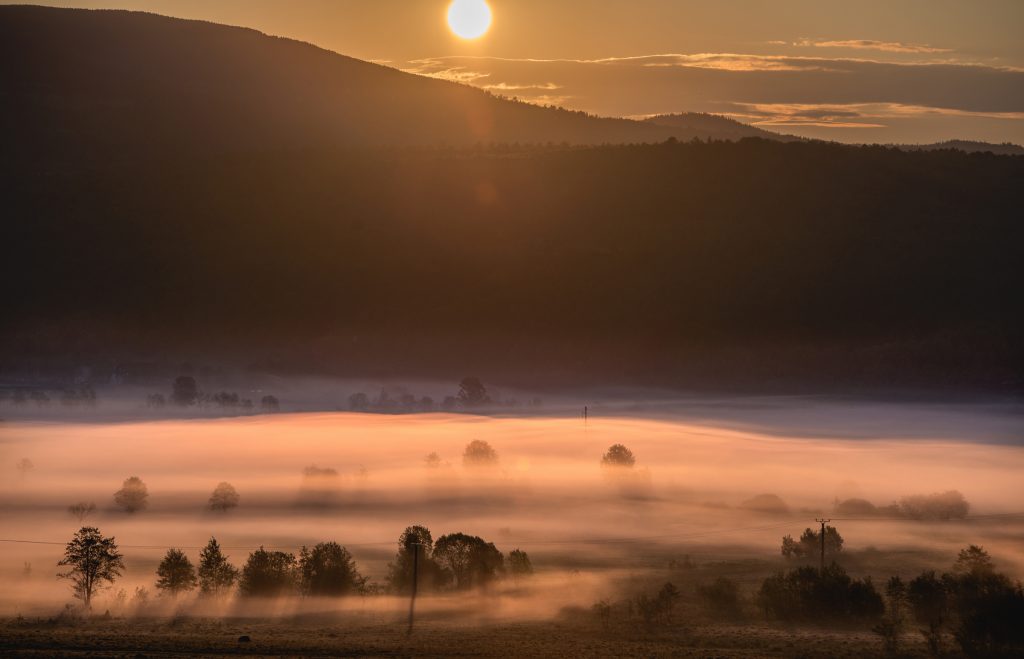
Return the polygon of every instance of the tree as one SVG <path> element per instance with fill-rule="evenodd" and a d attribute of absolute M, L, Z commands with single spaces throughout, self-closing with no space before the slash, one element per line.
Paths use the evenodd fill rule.
<path fill-rule="evenodd" d="M 782 539 L 781 554 L 787 558 L 809 558 L 820 556 L 821 548 L 821 536 L 820 532 L 807 527 L 797 542 L 789 534 Z M 841 552 L 844 540 L 835 527 L 825 526 L 825 551 L 826 557 L 833 557 Z"/>
<path fill-rule="evenodd" d="M 234 584 L 238 576 L 238 570 L 229 563 L 226 556 L 224 556 L 216 539 L 212 537 L 201 552 L 198 573 L 200 592 L 205 595 L 217 595 L 227 592 Z"/>
<path fill-rule="evenodd" d="M 399 548 L 395 558 L 389 565 L 388 584 L 392 591 L 399 593 L 409 592 L 412 586 L 414 561 L 418 575 L 418 588 L 428 590 L 443 583 L 445 575 L 433 558 L 433 550 L 434 544 L 430 530 L 425 526 L 416 525 L 405 528 L 397 543 Z"/>
<path fill-rule="evenodd" d="M 463 456 L 463 464 L 467 467 L 484 467 L 497 465 L 498 460 L 498 456 L 496 452 L 488 442 L 481 440 L 473 440 L 466 446 Z"/>
<path fill-rule="evenodd" d="M 240 497 L 234 486 L 226 482 L 220 482 L 211 495 L 208 504 L 211 510 L 224 512 L 239 505 Z"/>
<path fill-rule="evenodd" d="M 458 403 L 465 407 L 478 407 L 492 403 L 486 388 L 478 378 L 474 377 L 466 377 L 461 381 L 457 397 Z"/>
<path fill-rule="evenodd" d="M 171 398 L 177 404 L 181 406 L 188 406 L 196 404 L 199 399 L 199 390 L 196 380 L 190 376 L 179 376 L 173 381 Z"/>
<path fill-rule="evenodd" d="M 456 588 L 465 589 L 485 585 L 493 580 L 504 567 L 504 557 L 493 545 L 476 536 L 471 536 L 461 533 L 454 533 L 440 537 L 434 545 L 433 557 L 441 567 L 451 574 Z"/>
<path fill-rule="evenodd" d="M 510 552 L 508 559 L 508 563 L 509 571 L 514 579 L 531 576 L 534 572 L 531 560 L 526 552 L 517 548 Z"/>
<path fill-rule="evenodd" d="M 94 503 L 79 502 L 68 507 L 68 513 L 76 517 L 81 522 L 95 511 L 96 507 Z"/>
<path fill-rule="evenodd" d="M 995 569 L 992 560 L 988 552 L 981 547 L 976 545 L 971 545 L 958 553 L 958 557 L 953 567 L 953 572 L 958 575 L 985 574 L 991 574 Z"/>
<path fill-rule="evenodd" d="M 632 451 L 622 444 L 613 444 L 603 456 L 601 462 L 602 466 L 608 467 L 627 468 L 631 468 L 635 465 L 636 460 Z"/>
<path fill-rule="evenodd" d="M 116 504 L 128 513 L 133 513 L 147 507 L 148 489 L 142 480 L 136 476 L 132 476 L 125 480 L 121 489 L 114 494 L 114 500 Z"/>
<path fill-rule="evenodd" d="M 358 590 L 365 580 L 359 573 L 354 560 L 348 550 L 335 542 L 318 543 L 311 549 L 303 547 L 300 554 L 299 563 L 301 590 L 303 594 L 314 596 L 342 596 Z"/>
<path fill-rule="evenodd" d="M 256 551 L 251 553 L 242 571 L 240 581 L 240 593 L 244 596 L 256 596 L 271 597 L 290 594 L 296 590 L 298 582 L 297 562 L 293 554 L 279 551 L 268 551 L 261 547 Z"/>
<path fill-rule="evenodd" d="M 946 492 L 927 495 L 915 495 L 902 498 L 899 502 L 898 507 L 901 514 L 914 519 L 937 519 L 941 520 L 962 519 L 966 517 L 970 507 L 963 494 L 958 491 L 951 490 Z"/>
<path fill-rule="evenodd" d="M 264 412 L 277 412 L 280 408 L 280 403 L 277 397 L 271 395 L 267 395 L 262 397 L 260 402 L 261 408 Z"/>
<path fill-rule="evenodd" d="M 189 591 L 195 588 L 197 584 L 196 572 L 194 566 L 182 550 L 172 548 L 168 550 L 157 569 L 158 578 L 156 586 L 159 590 L 166 592 L 173 596 Z"/>
<path fill-rule="evenodd" d="M 92 527 L 82 527 L 66 546 L 63 559 L 58 562 L 58 566 L 66 566 L 70 568 L 67 572 L 59 573 L 59 578 L 71 579 L 74 596 L 82 601 L 86 608 L 90 608 L 93 596 L 107 584 L 113 584 L 116 578 L 120 577 L 124 568 L 123 557 L 119 552 L 114 537 L 103 537 L 98 528 Z"/>

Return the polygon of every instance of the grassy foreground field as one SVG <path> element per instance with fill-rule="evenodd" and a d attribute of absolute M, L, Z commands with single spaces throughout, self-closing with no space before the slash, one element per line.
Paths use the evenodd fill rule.
<path fill-rule="evenodd" d="M 871 632 L 779 627 L 762 625 L 680 624 L 657 630 L 613 625 L 606 628 L 592 621 L 567 615 L 553 622 L 508 623 L 460 625 L 449 621 L 425 621 L 408 637 L 403 620 L 366 617 L 343 621 L 307 620 L 265 621 L 234 619 L 220 621 L 194 620 L 97 619 L 71 624 L 52 621 L 7 619 L 0 623 L 0 655 L 7 657 L 133 657 L 238 656 L 497 656 L 590 657 L 609 656 L 686 657 L 858 657 L 882 655 L 881 641 Z M 916 632 L 905 636 L 903 656 L 927 656 L 924 642 Z M 947 650 L 954 650 L 952 639 L 947 639 Z M 241 636 L 250 636 L 250 642 L 238 642 Z"/>

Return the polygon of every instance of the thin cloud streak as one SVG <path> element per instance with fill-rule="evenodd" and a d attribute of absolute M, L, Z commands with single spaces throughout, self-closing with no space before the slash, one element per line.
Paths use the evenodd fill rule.
<path fill-rule="evenodd" d="M 471 84 L 496 93 L 514 95 L 520 100 L 543 105 L 555 104 L 600 115 L 630 117 L 687 112 L 711 112 L 763 125 L 829 130 L 829 139 L 865 140 L 864 128 L 874 129 L 871 138 L 885 141 L 963 139 L 1024 142 L 1024 70 L 948 60 L 897 62 L 847 57 L 818 57 L 732 53 L 662 53 L 597 59 L 526 59 L 461 56 L 426 58 L 407 63 L 406 72 Z M 817 108 L 815 116 L 805 116 L 792 108 Z M 765 115 L 752 112 L 751 108 L 776 108 Z M 809 136 L 821 136 L 821 132 L 795 132 Z"/>

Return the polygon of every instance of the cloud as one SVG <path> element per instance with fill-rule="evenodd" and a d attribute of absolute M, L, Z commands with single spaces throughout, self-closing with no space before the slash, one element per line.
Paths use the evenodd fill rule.
<path fill-rule="evenodd" d="M 835 139 L 843 139 L 841 128 L 864 134 L 863 128 L 890 129 L 883 139 L 898 142 L 905 134 L 921 140 L 963 138 L 1024 142 L 1024 70 L 952 61 L 884 61 L 864 58 L 732 53 L 660 53 L 596 59 L 523 59 L 461 56 L 428 58 L 410 62 L 403 68 L 410 72 L 464 83 L 538 104 L 553 104 L 606 116 L 636 117 L 692 111 L 722 113 L 769 126 L 829 128 Z M 766 114 L 746 117 L 760 107 Z"/>
<path fill-rule="evenodd" d="M 792 45 L 802 47 L 835 48 L 870 50 L 892 53 L 905 53 L 926 54 L 949 53 L 952 49 L 934 47 L 927 45 L 897 42 L 891 42 L 859 39 L 855 40 L 823 40 L 801 39 Z M 778 44 L 780 42 L 770 42 Z"/>

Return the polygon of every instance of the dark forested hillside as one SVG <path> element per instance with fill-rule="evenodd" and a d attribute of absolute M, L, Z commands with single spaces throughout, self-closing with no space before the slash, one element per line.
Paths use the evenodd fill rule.
<path fill-rule="evenodd" d="M 139 14 L 2 6 L 0 13 L 0 112 L 6 144 L 0 159 L 4 298 L 0 366 L 165 350 L 200 351 L 320 369 L 460 370 L 577 373 L 693 382 L 790 377 L 829 381 L 1019 384 L 1022 325 L 1020 284 L 1024 247 L 1020 208 L 1024 161 L 1021 157 L 761 140 L 592 147 L 466 146 L 480 142 L 575 143 L 657 140 L 699 124 L 721 131 L 731 122 L 683 115 L 644 122 L 599 119 L 505 101 L 471 88 L 414 76 L 248 30 Z"/>
<path fill-rule="evenodd" d="M 286 344 L 290 339 L 342 341 L 338 353 L 413 365 L 449 357 L 522 361 L 528 357 L 570 368 L 600 364 L 623 370 L 640 359 L 694 365 L 689 353 L 748 346 L 827 346 L 839 360 L 869 349 L 886 377 L 926 370 L 954 381 L 967 372 L 1002 383 L 1013 379 L 1021 329 L 1020 277 L 1024 243 L 1019 207 L 1024 158 L 750 140 L 730 142 L 566 149 L 328 151 L 154 159 L 148 162 L 57 160 L 7 164 L 3 173 L 5 329 L 23 331 L 34 324 L 67 332 L 83 321 L 162 341 Z M 826 369 L 824 362 L 795 360 L 801 369 Z"/>

